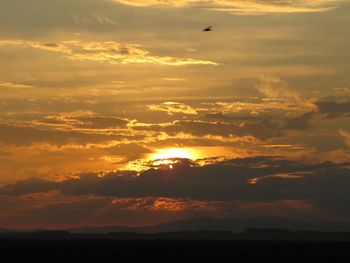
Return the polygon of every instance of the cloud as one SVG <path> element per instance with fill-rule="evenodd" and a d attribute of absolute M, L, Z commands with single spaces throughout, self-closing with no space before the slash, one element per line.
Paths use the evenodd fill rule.
<path fill-rule="evenodd" d="M 299 94 L 288 87 L 287 83 L 286 83 L 281 79 L 277 77 L 267 75 L 263 75 L 258 78 L 259 83 L 258 84 L 256 88 L 261 94 L 269 98 L 282 99 L 290 99 L 299 100 Z"/>
<path fill-rule="evenodd" d="M 172 78 L 168 77 L 170 78 L 162 78 L 162 80 L 169 81 L 187 81 L 187 79 L 185 78 Z"/>
<path fill-rule="evenodd" d="M 0 223 L 3 228 L 17 229 L 22 228 L 30 229 L 37 228 L 66 228 L 72 226 L 78 226 L 125 225 L 125 226 L 154 224 L 186 218 L 201 217 L 254 217 L 263 215 L 268 216 L 304 216 L 308 215 L 318 217 L 319 213 L 311 204 L 301 201 L 287 200 L 272 202 L 252 202 L 244 203 L 236 201 L 229 202 L 196 200 L 188 198 L 120 198 L 91 195 L 71 196 L 65 195 L 56 191 L 52 191 L 47 193 L 12 196 L 0 195 Z"/>
<path fill-rule="evenodd" d="M 166 56 L 154 56 L 150 54 L 150 52 L 144 49 L 140 45 L 132 44 L 124 44 L 112 41 L 104 42 L 71 41 L 65 41 L 57 43 L 44 43 L 22 40 L 0 40 L 0 46 L 8 45 L 12 46 L 27 47 L 44 50 L 61 53 L 65 57 L 72 60 L 107 62 L 114 64 L 146 63 L 153 64 L 175 66 L 198 65 L 219 65 L 215 62 L 188 58 L 181 58 Z"/>
<path fill-rule="evenodd" d="M 197 115 L 198 113 L 195 109 L 183 103 L 175 102 L 165 102 L 161 104 L 157 104 L 149 105 L 148 108 L 152 111 L 162 111 L 166 112 L 170 115 L 181 113 L 184 114 L 193 115 Z"/>
<path fill-rule="evenodd" d="M 132 171 L 117 171 L 104 174 L 90 173 L 81 174 L 75 179 L 69 179 L 59 182 L 53 182 L 45 180 L 31 179 L 20 181 L 2 188 L 0 193 L 15 196 L 29 194 L 48 192 L 55 190 L 69 196 L 94 195 L 121 198 L 187 198 L 197 200 L 211 201 L 261 202 L 273 202 L 285 200 L 304 200 L 326 210 L 350 215 L 349 204 L 350 171 L 349 167 L 350 163 L 325 163 L 311 164 L 290 161 L 278 158 L 268 157 L 253 157 L 249 158 L 226 160 L 202 166 L 187 160 L 179 160 L 173 165 L 173 169 L 163 168 L 156 169 L 152 168 L 139 174 Z"/>
<path fill-rule="evenodd" d="M 73 17 L 73 21 L 77 24 L 92 24 L 96 23 L 102 25 L 116 25 L 120 24 L 118 22 L 102 13 L 95 13 L 91 15 L 85 15 L 73 14 L 72 19 Z"/>
<path fill-rule="evenodd" d="M 315 116 L 315 112 L 308 112 L 301 115 L 295 117 L 291 117 L 284 119 L 283 128 L 283 129 L 288 130 L 304 130 L 310 128 L 311 128 L 311 122 L 314 116 Z"/>
<path fill-rule="evenodd" d="M 131 139 L 135 140 L 144 138 L 144 136 L 133 133 L 128 133 L 123 130 L 115 130 L 112 132 L 107 131 L 99 132 L 79 130 L 59 129 L 49 129 L 40 127 L 9 124 L 0 124 L 0 143 L 6 145 L 27 146 L 40 143 L 47 143 L 53 145 L 59 145 L 61 146 L 69 144 L 86 144 L 103 143 L 115 140 L 115 141 Z"/>
<path fill-rule="evenodd" d="M 261 140 L 266 140 L 277 137 L 283 137 L 288 130 L 304 130 L 310 127 L 310 123 L 314 115 L 313 111 L 307 113 L 295 116 L 285 116 L 279 119 L 265 118 L 228 118 L 225 120 L 213 121 L 191 120 L 178 120 L 169 123 L 149 124 L 144 124 L 134 123 L 132 127 L 136 130 L 152 132 L 162 132 L 172 136 L 182 133 L 183 134 L 188 134 L 201 137 L 209 135 L 228 137 L 240 137 L 251 136 Z"/>
<path fill-rule="evenodd" d="M 0 82 L 0 88 L 4 88 L 17 89 L 25 89 L 32 88 L 33 86 L 33 85 L 21 83 L 7 82 Z"/>
<path fill-rule="evenodd" d="M 342 87 L 344 88 L 334 88 L 334 89 L 336 92 L 337 93 L 341 95 L 350 95 L 350 88 L 346 87 Z"/>
<path fill-rule="evenodd" d="M 340 134 L 343 138 L 347 146 L 350 148 L 350 132 L 344 130 L 340 130 Z"/>
<path fill-rule="evenodd" d="M 277 98 L 266 97 L 260 98 L 243 98 L 238 101 L 220 101 L 213 103 L 205 103 L 201 108 L 201 112 L 205 113 L 206 116 L 212 119 L 222 120 L 226 121 L 233 120 L 258 120 L 262 118 L 274 117 L 278 116 L 282 118 L 286 116 L 296 116 L 311 112 L 317 111 L 317 106 L 311 101 L 300 100 L 296 101 L 293 99 L 282 99 L 277 96 Z"/>
<path fill-rule="evenodd" d="M 122 129 L 126 129 L 129 121 L 126 119 L 117 117 L 103 116 L 94 113 L 90 111 L 76 111 L 72 112 L 61 113 L 54 115 L 49 115 L 42 118 L 43 119 L 33 121 L 34 124 L 40 126 L 44 126 L 42 125 L 58 128 L 63 128 L 72 130 L 92 129 L 100 130 L 107 129 L 115 129 L 119 128 Z"/>
<path fill-rule="evenodd" d="M 346 117 L 350 117 L 350 102 L 346 102 L 328 101 L 318 101 L 316 103 L 318 110 L 319 113 L 324 115 L 325 118 L 329 118 Z"/>
<path fill-rule="evenodd" d="M 210 10 L 226 12 L 234 14 L 256 15 L 260 14 L 279 13 L 304 13 L 323 12 L 328 11 L 338 6 L 344 0 L 315 0 L 311 1 L 307 0 L 233 0 L 180 0 L 146 0 L 142 1 L 136 0 L 113 0 L 120 3 L 129 5 L 142 7 L 149 6 L 161 6 L 163 5 L 175 7 L 197 7 Z"/>

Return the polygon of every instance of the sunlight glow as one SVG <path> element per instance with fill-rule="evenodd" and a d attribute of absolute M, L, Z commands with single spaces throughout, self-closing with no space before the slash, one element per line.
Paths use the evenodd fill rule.
<path fill-rule="evenodd" d="M 165 149 L 158 149 L 155 153 L 151 154 L 150 159 L 155 160 L 162 160 L 166 159 L 179 158 L 196 159 L 198 155 L 198 154 L 196 151 L 196 150 L 188 148 L 167 148 Z"/>
<path fill-rule="evenodd" d="M 219 157 L 221 161 L 226 158 L 235 158 L 245 156 L 235 152 L 231 148 L 225 147 L 196 147 L 177 147 L 163 148 L 153 149 L 152 153 L 148 154 L 143 158 L 129 162 L 125 167 L 126 170 L 134 170 L 140 172 L 148 169 L 151 167 L 155 169 L 175 169 L 177 163 L 181 163 L 181 159 L 189 159 L 196 162 L 199 165 L 205 165 L 218 160 Z M 212 160 L 210 158 L 216 158 Z"/>

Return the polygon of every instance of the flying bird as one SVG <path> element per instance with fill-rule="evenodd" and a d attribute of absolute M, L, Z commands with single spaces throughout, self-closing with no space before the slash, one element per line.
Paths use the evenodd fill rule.
<path fill-rule="evenodd" d="M 210 26 L 206 28 L 202 31 L 208 32 L 213 30 L 213 26 Z"/>

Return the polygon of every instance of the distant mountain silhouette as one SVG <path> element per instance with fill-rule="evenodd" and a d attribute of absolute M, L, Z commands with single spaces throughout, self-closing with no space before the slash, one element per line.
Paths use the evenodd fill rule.
<path fill-rule="evenodd" d="M 196 218 L 172 221 L 154 225 L 140 226 L 136 227 L 119 225 L 103 226 L 85 226 L 66 229 L 63 230 L 68 231 L 71 233 L 89 233 L 93 234 L 114 233 L 149 233 L 172 232 L 184 232 L 188 231 L 193 232 L 223 232 L 228 231 L 234 233 L 241 233 L 248 229 L 283 229 L 291 231 L 305 231 L 328 232 L 350 232 L 350 222 L 315 221 L 285 218 L 279 217 L 264 217 L 252 218 L 234 219 L 230 218 L 224 219 L 217 219 L 206 217 L 199 218 Z M 45 229 L 41 228 L 35 229 L 8 229 L 0 228 L 0 233 L 8 232 L 19 233 L 29 233 L 54 230 L 56 229 Z"/>
<path fill-rule="evenodd" d="M 117 233 L 132 232 L 137 233 L 141 233 L 145 232 L 147 233 L 150 231 L 146 231 L 147 226 L 141 227 L 135 227 L 121 226 L 115 225 L 117 226 L 86 226 L 74 228 L 72 228 L 66 229 L 72 233 L 90 233 L 94 234 L 95 232 L 96 234 L 103 233 L 112 233 L 110 232 Z"/>
<path fill-rule="evenodd" d="M 98 233 L 121 232 L 149 233 L 168 232 L 199 231 L 214 231 L 212 232 L 229 231 L 235 233 L 239 233 L 244 231 L 247 229 L 286 229 L 292 231 L 309 231 L 332 232 L 350 232 L 350 222 L 313 221 L 275 217 L 264 217 L 240 219 L 217 219 L 204 217 L 202 218 L 195 218 L 182 220 L 172 221 L 156 225 L 135 227 L 115 226 L 91 227 L 83 227 L 67 229 L 73 233 Z"/>

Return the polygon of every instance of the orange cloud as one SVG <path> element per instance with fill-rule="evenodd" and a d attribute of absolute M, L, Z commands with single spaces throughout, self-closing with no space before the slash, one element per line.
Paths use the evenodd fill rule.
<path fill-rule="evenodd" d="M 348 132 L 344 130 L 340 130 L 340 134 L 343 138 L 348 147 L 350 148 L 350 132 Z"/>

